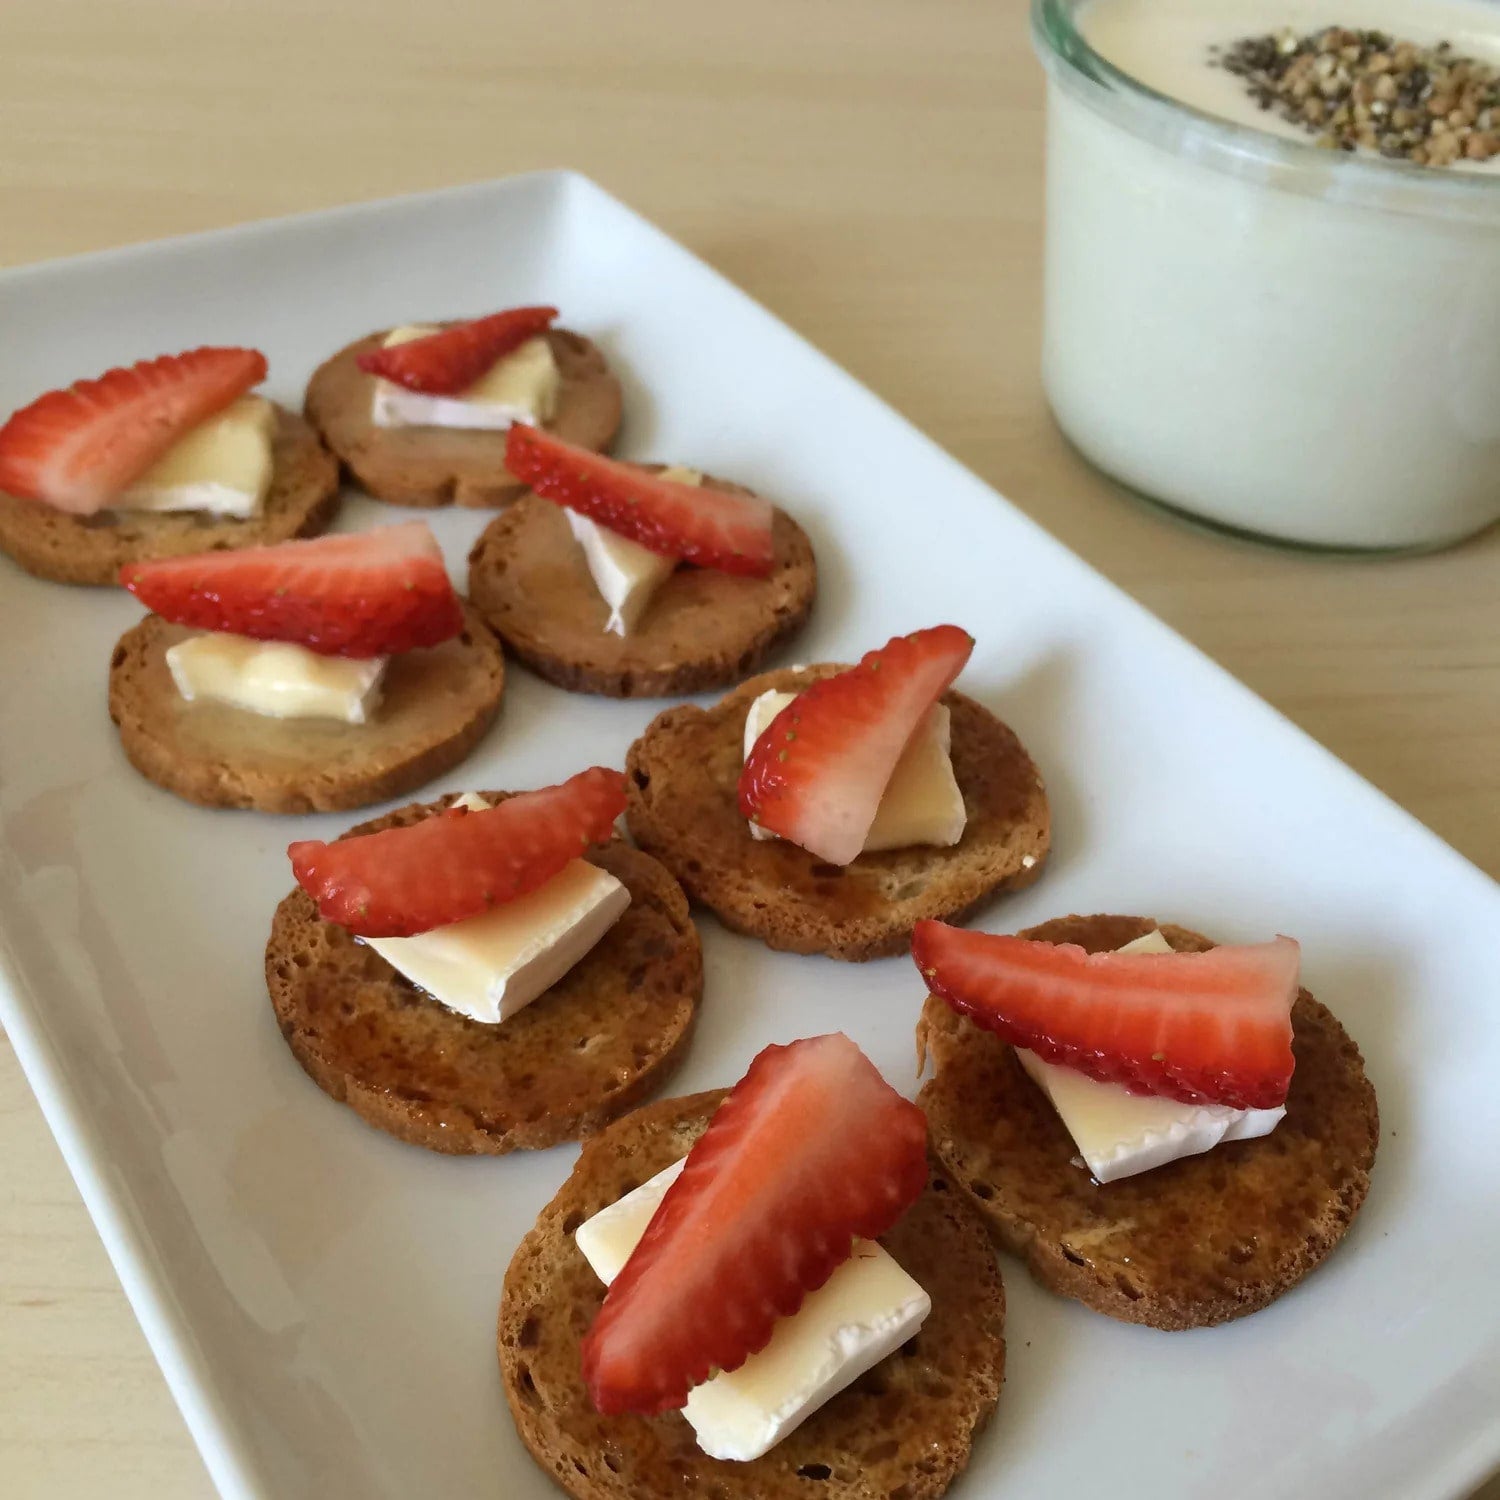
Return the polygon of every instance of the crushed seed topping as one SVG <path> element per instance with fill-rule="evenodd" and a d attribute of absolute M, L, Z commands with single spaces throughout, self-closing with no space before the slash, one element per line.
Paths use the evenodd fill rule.
<path fill-rule="evenodd" d="M 1500 68 L 1459 54 L 1445 41 L 1429 48 L 1373 30 L 1329 27 L 1305 34 L 1288 29 L 1210 48 L 1210 63 L 1240 78 L 1257 106 L 1303 128 L 1322 147 L 1350 152 L 1363 148 L 1389 158 L 1430 166 L 1449 166 L 1459 161 L 1484 162 L 1500 153 Z"/>

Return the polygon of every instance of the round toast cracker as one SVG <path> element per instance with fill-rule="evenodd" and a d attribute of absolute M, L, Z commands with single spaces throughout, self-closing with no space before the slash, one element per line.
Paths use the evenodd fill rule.
<path fill-rule="evenodd" d="M 210 701 L 186 702 L 177 691 L 166 662 L 166 651 L 175 643 L 199 632 L 149 614 L 119 640 L 110 662 L 109 709 L 128 759 L 143 776 L 186 800 L 203 805 L 285 813 L 350 810 L 410 792 L 460 763 L 475 747 L 498 715 L 504 686 L 504 661 L 500 645 L 469 605 L 465 605 L 462 634 L 438 646 L 394 655 L 387 666 L 380 706 L 365 725 L 312 719 L 278 719 Z"/>
<path fill-rule="evenodd" d="M 526 495 L 489 524 L 470 553 L 469 597 L 512 652 L 540 676 L 568 690 L 618 697 L 653 697 L 691 694 L 739 682 L 808 620 L 816 590 L 816 566 L 810 540 L 793 519 L 778 508 L 773 524 L 776 565 L 768 578 L 734 575 L 710 568 L 680 567 L 661 584 L 636 627 L 623 637 L 606 631 L 608 612 L 561 507 L 536 495 Z M 704 482 L 732 493 L 753 493 L 736 485 L 708 477 Z"/>
<path fill-rule="evenodd" d="M 750 1462 L 727 1462 L 704 1455 L 683 1415 L 602 1417 L 592 1407 L 580 1374 L 579 1343 L 602 1303 L 604 1290 L 572 1239 L 579 1224 L 687 1153 L 725 1094 L 715 1091 L 648 1104 L 588 1140 L 570 1176 L 515 1253 L 505 1277 L 496 1338 L 506 1396 L 522 1440 L 542 1468 L 575 1500 L 647 1500 L 687 1494 L 731 1500 L 846 1500 L 936 1500 L 967 1465 L 974 1440 L 996 1407 L 1003 1377 L 1005 1304 L 1002 1282 L 982 1224 L 935 1163 L 925 1192 L 880 1243 L 930 1294 L 933 1312 L 916 1336 L 829 1401 L 768 1453 Z"/>
<path fill-rule="evenodd" d="M 265 545 L 321 533 L 333 520 L 339 505 L 338 464 L 303 418 L 277 406 L 273 445 L 274 473 L 261 514 L 247 519 L 217 518 L 191 512 L 159 513 L 105 510 L 91 516 L 74 515 L 34 501 L 0 493 L 0 546 L 27 571 L 52 582 L 114 586 L 123 564 L 209 551 Z"/>
<path fill-rule="evenodd" d="M 1285 1118 L 1267 1138 L 1235 1142 L 1105 1185 L 1095 1183 L 1053 1107 L 1015 1059 L 1014 1049 L 929 995 L 918 1028 L 919 1047 L 932 1058 L 936 1072 L 920 1093 L 935 1150 L 987 1222 L 998 1244 L 1022 1258 L 1041 1285 L 1117 1319 L 1170 1331 L 1218 1324 L 1259 1310 L 1294 1285 L 1325 1258 L 1347 1231 L 1366 1195 L 1378 1138 L 1378 1110 L 1359 1051 L 1330 1012 L 1303 989 L 1293 1007 L 1295 1068 Z M 1159 927 L 1151 918 L 1073 915 L 1027 930 L 1020 936 L 1110 952 Z M 1207 937 L 1167 924 L 1159 929 L 1175 950 L 1199 952 L 1214 946 Z"/>
<path fill-rule="evenodd" d="M 709 710 L 685 705 L 661 712 L 631 748 L 627 761 L 628 823 L 637 842 L 671 868 L 692 899 L 711 909 L 725 925 L 780 949 L 858 961 L 905 952 L 916 921 L 924 917 L 955 919 L 995 893 L 1025 887 L 1040 875 L 1050 844 L 1050 812 L 1041 776 L 1014 733 L 979 703 L 957 692 L 944 696 L 951 713 L 952 760 L 969 818 L 961 841 L 950 849 L 924 846 L 862 854 L 846 867 L 831 866 L 786 840 L 754 840 L 736 800 L 746 714 L 752 701 L 767 689 L 795 691 L 845 668 L 824 665 L 769 672 L 749 680 Z"/>
<path fill-rule="evenodd" d="M 314 373 L 305 396 L 305 413 L 334 453 L 373 497 L 389 503 L 425 507 L 450 505 L 489 508 L 505 505 L 527 488 L 505 469 L 506 431 L 413 427 L 379 428 L 371 420 L 375 378 L 358 369 L 358 356 L 382 346 L 387 330 L 360 339 L 336 353 Z M 606 452 L 615 440 L 622 416 L 622 391 L 599 349 L 589 339 L 555 328 L 547 333 L 561 376 L 557 410 L 544 427 L 568 444 Z"/>
<path fill-rule="evenodd" d="M 686 1053 L 702 992 L 700 944 L 681 889 L 659 863 L 617 839 L 589 851 L 585 857 L 626 884 L 632 899 L 622 916 L 589 953 L 542 996 L 498 1026 L 481 1023 L 450 1010 L 417 989 L 372 949 L 319 915 L 313 900 L 298 888 L 277 907 L 265 960 L 268 987 L 279 1026 L 295 1056 L 319 1087 L 376 1127 L 405 1141 L 446 1154 L 495 1155 L 556 1145 L 606 1123 L 660 1086 Z M 432 803 L 408 806 L 347 831 L 346 838 L 418 822 L 456 800 L 449 795 Z M 508 793 L 484 792 L 492 804 Z"/>

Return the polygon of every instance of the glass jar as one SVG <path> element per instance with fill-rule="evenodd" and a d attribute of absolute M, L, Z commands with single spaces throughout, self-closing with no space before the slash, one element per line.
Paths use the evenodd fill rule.
<path fill-rule="evenodd" d="M 1090 48 L 1074 23 L 1081 0 L 1033 0 L 1033 37 L 1047 72 L 1047 185 L 1043 378 L 1051 408 L 1068 437 L 1101 469 L 1149 499 L 1236 533 L 1319 549 L 1405 551 L 1449 545 L 1500 518 L 1500 176 L 1424 167 L 1327 149 L 1221 121 L 1159 94 L 1121 73 Z"/>

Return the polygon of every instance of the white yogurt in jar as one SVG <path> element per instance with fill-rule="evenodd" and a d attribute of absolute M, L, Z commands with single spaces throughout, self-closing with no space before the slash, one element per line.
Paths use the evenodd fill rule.
<path fill-rule="evenodd" d="M 1299 127 L 1257 107 L 1241 79 L 1212 64 L 1210 49 L 1246 36 L 1335 25 L 1377 29 L 1423 45 L 1446 39 L 1459 52 L 1500 63 L 1500 6 L 1476 0 L 1139 0 L 1042 0 L 1038 41 L 1049 68 L 1047 261 L 1043 371 L 1049 398 L 1064 431 L 1101 467 L 1144 494 L 1231 528 L 1311 545 L 1403 549 L 1451 542 L 1500 517 L 1500 173 L 1495 160 L 1469 170 L 1392 166 L 1376 157 L 1319 150 Z M 1114 66 L 1189 110 L 1095 77 L 1063 55 L 1055 34 L 1070 23 Z M 1255 129 L 1256 136 L 1225 129 L 1193 110 Z"/>
<path fill-rule="evenodd" d="M 1075 16 L 1079 31 L 1092 48 L 1122 72 L 1170 98 L 1233 123 L 1305 142 L 1315 139 L 1315 133 L 1258 106 L 1244 80 L 1218 66 L 1206 65 L 1214 50 L 1245 37 L 1291 31 L 1301 36 L 1335 25 L 1376 31 L 1427 48 L 1447 40 L 1455 52 L 1500 68 L 1500 6 L 1486 0 L 1332 0 L 1087 0 Z M 1484 162 L 1460 162 L 1456 170 L 1500 171 L 1500 156 Z"/>

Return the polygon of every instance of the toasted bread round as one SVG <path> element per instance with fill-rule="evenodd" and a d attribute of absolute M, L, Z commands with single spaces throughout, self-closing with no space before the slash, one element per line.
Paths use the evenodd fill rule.
<path fill-rule="evenodd" d="M 498 1323 L 498 1350 L 505 1392 L 521 1437 L 537 1462 L 576 1500 L 643 1500 L 680 1495 L 716 1496 L 723 1500 L 787 1500 L 815 1495 L 822 1500 L 928 1500 L 941 1495 L 967 1464 L 973 1441 L 996 1407 L 1003 1375 L 1004 1291 L 982 1224 L 935 1164 L 924 1194 L 880 1242 L 932 1298 L 932 1312 L 917 1336 L 829 1401 L 766 1455 L 743 1464 L 704 1455 L 683 1415 L 604 1417 L 595 1412 L 580 1375 L 579 1343 L 602 1303 L 604 1290 L 572 1239 L 579 1224 L 688 1152 L 725 1095 L 717 1091 L 648 1104 L 587 1141 L 570 1177 L 517 1250 L 506 1273 Z"/>
<path fill-rule="evenodd" d="M 305 420 L 278 406 L 273 446 L 274 474 L 261 515 L 243 520 L 210 517 L 191 512 L 157 513 L 106 510 L 84 517 L 0 492 L 0 546 L 31 574 L 53 581 L 89 585 L 115 585 L 123 564 L 194 553 L 265 545 L 322 532 L 333 519 L 339 504 L 337 464 Z"/>
<path fill-rule="evenodd" d="M 606 1123 L 661 1085 L 685 1055 L 703 988 L 701 950 L 682 891 L 661 864 L 617 839 L 584 856 L 628 886 L 631 904 L 600 942 L 550 990 L 499 1026 L 479 1023 L 446 1008 L 417 989 L 372 949 L 318 914 L 314 901 L 298 888 L 277 908 L 265 960 L 268 987 L 280 1028 L 297 1059 L 319 1087 L 371 1124 L 403 1140 L 445 1154 L 494 1155 L 555 1145 Z M 432 803 L 408 806 L 349 830 L 345 838 L 418 822 L 455 800 L 448 795 Z M 484 792 L 491 804 L 510 794 Z"/>
<path fill-rule="evenodd" d="M 426 507 L 450 505 L 491 508 L 510 502 L 527 487 L 505 469 L 506 432 L 422 427 L 379 428 L 371 420 L 375 378 L 358 369 L 360 354 L 381 347 L 386 331 L 364 337 L 335 354 L 314 373 L 305 396 L 305 413 L 332 450 L 373 497 L 390 503 Z M 622 391 L 599 349 L 587 338 L 556 328 L 547 334 L 562 378 L 557 410 L 545 428 L 570 444 L 606 452 L 618 432 L 622 411 Z"/>
<path fill-rule="evenodd" d="M 760 938 L 773 948 L 858 961 L 905 952 L 915 923 L 923 917 L 954 919 L 994 893 L 1028 886 L 1040 873 L 1050 845 L 1050 813 L 1041 776 L 1014 733 L 976 701 L 954 691 L 943 698 L 951 713 L 953 767 L 969 816 L 962 840 L 951 848 L 919 847 L 862 854 L 846 868 L 828 864 L 787 841 L 753 839 L 736 800 L 746 714 L 753 699 L 768 689 L 794 691 L 843 669 L 835 664 L 768 672 L 746 682 L 711 709 L 677 706 L 658 715 L 631 748 L 627 761 L 628 822 L 636 841 L 670 868 L 693 899 L 710 908 L 729 928 Z"/>
<path fill-rule="evenodd" d="M 1378 1138 L 1378 1105 L 1357 1048 L 1330 1012 L 1303 989 L 1293 1007 L 1295 1067 L 1285 1117 L 1269 1137 L 1228 1144 L 1107 1185 L 1096 1184 L 1048 1100 L 1015 1060 L 1014 1049 L 929 996 L 918 1027 L 919 1044 L 934 1061 L 935 1073 L 919 1095 L 936 1152 L 988 1223 L 997 1243 L 1024 1259 L 1039 1283 L 1111 1317 L 1167 1330 L 1215 1325 L 1259 1310 L 1294 1285 L 1325 1258 L 1344 1235 L 1366 1196 Z M 1020 935 L 1110 952 L 1159 927 L 1152 919 L 1121 916 L 1074 916 L 1047 922 Z M 1202 951 L 1215 945 L 1207 938 L 1179 927 L 1161 924 L 1162 935 L 1178 951 Z"/>
<path fill-rule="evenodd" d="M 186 702 L 177 691 L 165 659 L 171 645 L 198 632 L 149 614 L 119 640 L 110 662 L 109 709 L 128 759 L 146 778 L 193 803 L 277 813 L 349 810 L 410 792 L 459 763 L 472 751 L 498 714 L 504 683 L 503 654 L 497 640 L 467 604 L 462 634 L 436 647 L 399 654 L 389 659 L 380 706 L 369 722 L 358 726 L 330 720 L 281 720 L 209 701 Z"/>
<path fill-rule="evenodd" d="M 793 519 L 778 509 L 774 517 L 775 570 L 766 578 L 739 576 L 707 568 L 681 567 L 663 582 L 635 629 L 624 637 L 605 632 L 608 611 L 560 506 L 528 494 L 489 524 L 470 553 L 469 594 L 475 605 L 513 653 L 541 676 L 567 690 L 623 697 L 684 695 L 736 683 L 761 664 L 772 649 L 802 627 L 811 612 L 816 588 L 816 566 L 810 540 Z M 742 487 L 710 478 L 715 487 L 748 495 Z"/>

